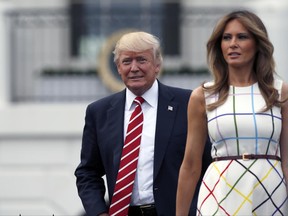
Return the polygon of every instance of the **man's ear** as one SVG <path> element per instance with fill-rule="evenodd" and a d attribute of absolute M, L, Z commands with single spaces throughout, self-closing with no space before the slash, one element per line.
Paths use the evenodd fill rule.
<path fill-rule="evenodd" d="M 119 68 L 119 63 L 117 63 L 116 66 L 117 70 L 119 75 L 121 75 L 120 66 Z"/>
<path fill-rule="evenodd" d="M 158 75 L 160 73 L 161 69 L 161 64 L 159 63 L 157 63 L 155 67 L 155 71 L 157 74 Z"/>

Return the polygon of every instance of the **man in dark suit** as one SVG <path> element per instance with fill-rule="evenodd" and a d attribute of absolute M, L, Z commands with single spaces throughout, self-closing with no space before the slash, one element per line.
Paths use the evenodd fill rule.
<path fill-rule="evenodd" d="M 114 192 L 124 140 L 129 118 L 133 109 L 133 101 L 136 96 L 141 96 L 144 100 L 142 107 L 144 119 L 138 163 L 129 210 L 129 216 L 146 215 L 171 216 L 175 215 L 176 195 L 178 176 L 185 150 L 187 126 L 187 106 L 191 91 L 164 85 L 157 78 L 162 65 L 162 57 L 158 38 L 145 32 L 132 32 L 124 35 L 117 43 L 114 52 L 114 61 L 126 88 L 122 91 L 92 103 L 87 107 L 83 135 L 81 155 L 81 162 L 75 172 L 77 179 L 78 192 L 88 216 L 108 215 L 110 203 Z M 104 198 L 106 190 L 103 178 L 106 174 L 109 201 L 108 205 Z M 204 163 L 205 169 L 211 161 L 210 153 L 206 151 Z M 191 208 L 191 215 L 195 215 L 195 201 Z"/>

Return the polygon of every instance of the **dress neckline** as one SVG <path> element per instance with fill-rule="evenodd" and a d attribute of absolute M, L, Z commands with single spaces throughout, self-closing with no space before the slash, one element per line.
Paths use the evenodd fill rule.
<path fill-rule="evenodd" d="M 230 87 L 239 88 L 249 88 L 255 85 L 258 85 L 258 82 L 255 82 L 255 83 L 245 86 L 240 86 L 230 85 Z"/>

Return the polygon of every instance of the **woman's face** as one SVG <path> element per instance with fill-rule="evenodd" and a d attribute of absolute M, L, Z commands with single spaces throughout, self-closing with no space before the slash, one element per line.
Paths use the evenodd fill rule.
<path fill-rule="evenodd" d="M 248 30 L 236 19 L 229 21 L 225 28 L 222 36 L 221 45 L 222 53 L 224 58 L 227 63 L 229 68 L 235 68 L 242 69 L 246 67 L 251 69 L 253 66 L 255 58 L 255 55 L 257 51 L 256 46 L 256 42 L 252 34 L 248 32 Z"/>

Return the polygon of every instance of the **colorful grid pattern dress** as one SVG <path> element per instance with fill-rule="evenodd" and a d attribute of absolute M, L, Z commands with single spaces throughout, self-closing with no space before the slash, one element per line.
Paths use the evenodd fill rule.
<path fill-rule="evenodd" d="M 238 159 L 236 160 L 225 160 L 214 162 L 210 165 L 205 174 L 201 186 L 198 201 L 198 215 L 257 215 L 261 216 L 268 215 L 288 215 L 288 202 L 287 198 L 286 185 L 281 167 L 281 162 L 277 160 L 267 159 L 260 159 L 246 160 Z M 263 154 L 280 156 L 279 140 L 281 129 L 281 110 L 278 106 L 266 112 L 261 111 L 265 105 L 265 102 L 259 91 L 258 82 L 250 86 L 244 87 L 230 86 L 229 96 L 225 103 L 213 111 L 207 111 L 208 125 L 209 134 L 212 144 L 212 148 L 211 153 L 213 158 L 217 157 L 241 155 L 245 153 L 252 154 Z M 217 99 L 217 95 L 211 96 L 206 95 L 206 104 L 212 103 Z M 274 86 L 281 94 L 282 81 L 276 80 Z"/>

